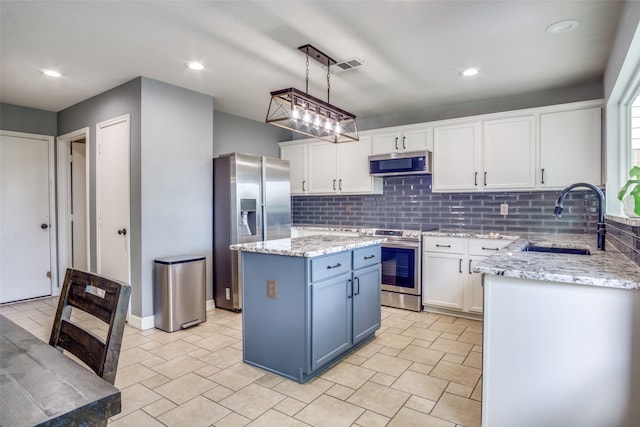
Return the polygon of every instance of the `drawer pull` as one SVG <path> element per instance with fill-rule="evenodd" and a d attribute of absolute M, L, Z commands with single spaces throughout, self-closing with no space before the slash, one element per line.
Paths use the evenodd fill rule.
<path fill-rule="evenodd" d="M 459 260 L 459 273 L 462 273 L 462 261 L 464 260 L 460 259 Z"/>
<path fill-rule="evenodd" d="M 500 249 L 498 248 L 484 247 L 484 246 L 480 249 L 485 250 L 490 250 L 497 251 Z"/>
<path fill-rule="evenodd" d="M 327 269 L 331 269 L 341 267 L 342 265 L 341 263 L 337 263 L 337 264 L 332 266 L 330 265 L 327 266 Z"/>
<path fill-rule="evenodd" d="M 375 256 L 373 253 L 372 255 L 364 256 L 364 260 L 367 260 L 375 258 Z"/>
<path fill-rule="evenodd" d="M 436 244 L 436 247 L 451 248 L 451 245 L 446 245 Z"/>

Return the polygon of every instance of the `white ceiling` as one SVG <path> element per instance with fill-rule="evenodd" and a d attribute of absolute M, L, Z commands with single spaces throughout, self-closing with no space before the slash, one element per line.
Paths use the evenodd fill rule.
<path fill-rule="evenodd" d="M 296 47 L 310 43 L 338 61 L 355 57 L 365 60 L 364 67 L 331 75 L 331 103 L 364 118 L 433 105 L 453 104 L 555 89 L 601 81 L 624 2 L 612 0 L 512 0 L 304 1 L 247 0 L 223 1 L 0 1 L 0 102 L 56 112 L 142 75 L 213 96 L 217 110 L 263 122 L 271 91 L 291 87 L 305 90 L 305 56 Z M 309 94 L 326 100 L 326 70 L 311 60 Z M 547 34 L 544 28 L 563 19 L 576 19 L 581 23 L 576 30 L 563 34 Z M 480 68 L 479 76 L 463 79 L 458 72 L 471 65 Z M 199 60 L 207 67 L 198 73 L 185 67 L 186 61 Z M 63 76 L 55 80 L 40 73 L 45 68 L 57 69 Z"/>

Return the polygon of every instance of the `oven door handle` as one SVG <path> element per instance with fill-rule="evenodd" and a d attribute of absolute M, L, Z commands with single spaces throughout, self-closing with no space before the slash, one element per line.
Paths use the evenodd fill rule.
<path fill-rule="evenodd" d="M 407 242 L 385 242 L 381 244 L 382 249 L 383 248 L 387 247 L 388 248 L 408 248 L 410 249 L 415 248 L 419 249 L 420 247 L 420 242 L 418 241 L 413 242 L 409 241 L 405 241 Z"/>

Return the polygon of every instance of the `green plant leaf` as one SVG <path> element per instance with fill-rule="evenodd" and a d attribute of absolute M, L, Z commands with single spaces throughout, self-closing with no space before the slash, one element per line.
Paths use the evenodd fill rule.
<path fill-rule="evenodd" d="M 636 185 L 635 186 L 631 191 L 631 192 L 635 189 L 640 188 L 640 187 L 637 186 L 640 184 L 640 179 L 629 179 L 625 184 L 620 190 L 618 193 L 618 198 L 621 202 L 623 200 L 627 192 L 632 185 Z M 640 168 L 638 168 L 638 169 L 640 173 Z"/>

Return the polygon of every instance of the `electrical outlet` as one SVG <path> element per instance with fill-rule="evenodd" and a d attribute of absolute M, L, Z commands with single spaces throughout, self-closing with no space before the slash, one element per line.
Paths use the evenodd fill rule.
<path fill-rule="evenodd" d="M 508 215 L 509 213 L 509 205 L 505 203 L 500 205 L 500 214 L 503 215 Z"/>
<path fill-rule="evenodd" d="M 276 298 L 277 296 L 277 282 L 274 280 L 268 280 L 267 283 L 268 287 L 267 292 L 267 296 L 270 298 Z"/>

